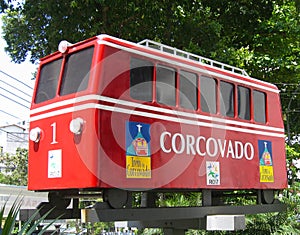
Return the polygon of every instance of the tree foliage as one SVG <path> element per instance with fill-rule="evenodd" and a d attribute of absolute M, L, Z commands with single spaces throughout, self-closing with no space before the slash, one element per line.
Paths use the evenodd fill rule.
<path fill-rule="evenodd" d="M 286 148 L 286 152 L 287 164 L 289 185 L 291 188 L 295 186 L 295 184 L 298 180 L 299 183 L 300 175 L 300 144 L 295 144 L 292 146 L 287 145 Z"/>
<path fill-rule="evenodd" d="M 3 36 L 7 43 L 6 50 L 14 62 L 21 63 L 28 56 L 33 63 L 40 58 L 55 51 L 59 42 L 64 39 L 74 43 L 102 33 L 137 42 L 147 38 L 172 46 L 221 61 L 244 69 L 252 76 L 276 84 L 280 88 L 283 112 L 290 138 L 299 134 L 300 122 L 300 52 L 300 0 L 263 0 L 259 1 L 249 0 L 214 0 L 177 0 L 171 1 L 163 0 L 159 1 L 85 0 L 27 0 L 24 4 L 20 4 L 15 0 L 0 0 L 0 12 L 3 12 Z M 263 216 L 251 219 L 249 224 L 257 227 L 264 235 L 267 230 L 271 234 L 279 234 L 281 229 L 291 230 L 288 224 L 298 210 L 296 205 L 300 200 L 292 189 L 299 186 L 297 177 L 298 169 L 292 159 L 299 159 L 299 148 L 295 145 L 287 147 L 287 161 L 289 172 L 289 182 L 292 190 L 286 192 L 285 197 L 292 206 L 287 214 L 268 218 Z M 186 201 L 182 194 L 180 198 L 175 198 L 173 202 Z M 24 157 L 26 152 L 19 151 L 15 154 Z M 15 181 L 20 176 L 13 176 L 11 182 Z"/>
<path fill-rule="evenodd" d="M 23 5 L 15 0 L 0 0 L 0 9 L 3 13 L 3 36 L 7 43 L 6 50 L 14 62 L 20 63 L 28 56 L 33 63 L 40 58 L 55 51 L 59 42 L 64 39 L 74 43 L 102 33 L 137 42 L 147 38 L 152 39 L 182 49 L 243 68 L 252 76 L 277 84 L 282 91 L 282 101 L 286 124 L 294 123 L 288 128 L 292 135 L 299 133 L 300 121 L 300 100 L 299 92 L 300 48 L 299 0 L 264 0 L 258 1 L 250 0 L 233 1 L 211 0 L 139 1 L 105 0 L 67 0 L 63 1 L 55 0 L 27 0 Z"/>
<path fill-rule="evenodd" d="M 10 154 L 6 153 L 0 157 L 0 163 L 1 163 L 5 165 L 5 170 L 4 172 L 0 173 L 0 183 L 12 185 L 19 185 L 26 186 L 27 184 L 27 177 L 28 155 L 28 150 L 26 149 L 18 148 L 15 154 Z"/>

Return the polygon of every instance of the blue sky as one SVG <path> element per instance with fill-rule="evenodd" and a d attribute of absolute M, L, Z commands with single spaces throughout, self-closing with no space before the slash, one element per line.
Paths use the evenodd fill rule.
<path fill-rule="evenodd" d="M 23 120 L 28 121 L 29 117 L 29 103 L 31 100 L 32 90 L 26 86 L 33 87 L 35 82 L 32 79 L 33 75 L 32 74 L 36 71 L 37 65 L 33 65 L 28 60 L 20 64 L 16 64 L 12 62 L 8 54 L 5 53 L 4 49 L 6 45 L 5 41 L 2 37 L 2 23 L 0 19 L 0 126 L 8 124 L 16 123 Z M 26 84 L 25 85 L 15 80 L 17 79 Z M 5 73 L 13 77 L 12 78 L 4 74 Z"/>

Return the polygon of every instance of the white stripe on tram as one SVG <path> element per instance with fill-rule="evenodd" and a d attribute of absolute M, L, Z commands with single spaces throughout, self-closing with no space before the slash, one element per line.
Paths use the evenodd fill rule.
<path fill-rule="evenodd" d="M 71 107 L 65 108 L 58 110 L 52 111 L 42 114 L 31 117 L 30 120 L 31 122 L 68 113 L 72 113 L 72 112 L 90 109 L 97 109 L 109 111 L 114 112 L 122 113 L 150 118 L 152 118 L 179 123 L 188 124 L 198 126 L 228 130 L 246 133 L 253 134 L 270 136 L 279 137 L 284 137 L 284 133 L 273 133 L 264 131 L 245 129 L 246 128 L 235 127 L 224 125 L 217 124 L 213 123 L 208 123 L 195 120 L 191 120 L 178 117 L 173 117 L 165 115 L 133 110 L 129 109 L 112 106 L 93 103 L 88 103 L 86 104 L 78 105 Z"/>
<path fill-rule="evenodd" d="M 99 95 L 88 95 L 84 96 L 61 101 L 31 110 L 30 113 L 32 115 L 42 112 L 49 111 L 54 108 L 58 108 L 63 106 L 72 104 L 77 105 L 77 103 L 95 100 L 108 102 L 113 104 L 127 106 L 135 108 L 143 109 L 151 111 L 160 112 L 165 114 L 169 114 L 173 115 L 180 116 L 197 119 L 202 119 L 202 120 L 218 122 L 225 124 L 237 125 L 247 127 L 258 129 L 279 132 L 284 132 L 283 128 L 270 127 L 265 125 L 261 125 L 242 122 L 240 121 L 230 120 L 219 118 L 207 116 L 199 114 L 179 111 L 148 105 L 138 103 L 124 100 L 117 99 Z M 43 114 L 39 115 L 39 117 L 42 116 L 41 118 L 35 119 L 35 116 L 30 119 L 38 120 L 43 118 Z"/>

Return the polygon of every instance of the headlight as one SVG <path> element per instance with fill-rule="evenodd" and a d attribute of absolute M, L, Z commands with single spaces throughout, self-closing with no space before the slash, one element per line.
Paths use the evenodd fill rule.
<path fill-rule="evenodd" d="M 39 127 L 35 127 L 37 128 L 34 128 L 30 131 L 29 136 L 30 140 L 37 143 L 37 141 L 38 143 L 41 137 L 41 129 Z"/>
<path fill-rule="evenodd" d="M 68 49 L 68 47 L 72 46 L 74 44 L 72 44 L 65 40 L 64 40 L 60 42 L 58 48 L 58 49 L 61 53 L 65 53 Z"/>
<path fill-rule="evenodd" d="M 84 121 L 82 118 L 77 118 L 73 119 L 70 123 L 69 128 L 72 133 L 77 134 L 77 135 L 82 133 Z"/>

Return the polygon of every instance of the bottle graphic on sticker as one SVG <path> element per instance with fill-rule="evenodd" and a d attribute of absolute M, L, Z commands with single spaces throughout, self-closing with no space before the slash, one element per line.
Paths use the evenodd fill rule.
<path fill-rule="evenodd" d="M 272 160 L 271 155 L 269 151 L 267 146 L 267 142 L 264 142 L 265 147 L 264 150 L 261 160 L 261 165 L 270 166 L 272 166 Z"/>
<path fill-rule="evenodd" d="M 136 125 L 138 129 L 138 132 L 136 136 L 132 142 L 132 144 L 136 153 L 137 156 L 148 156 L 148 144 L 146 140 L 142 134 L 141 131 L 142 125 L 138 124 L 139 125 Z"/>

